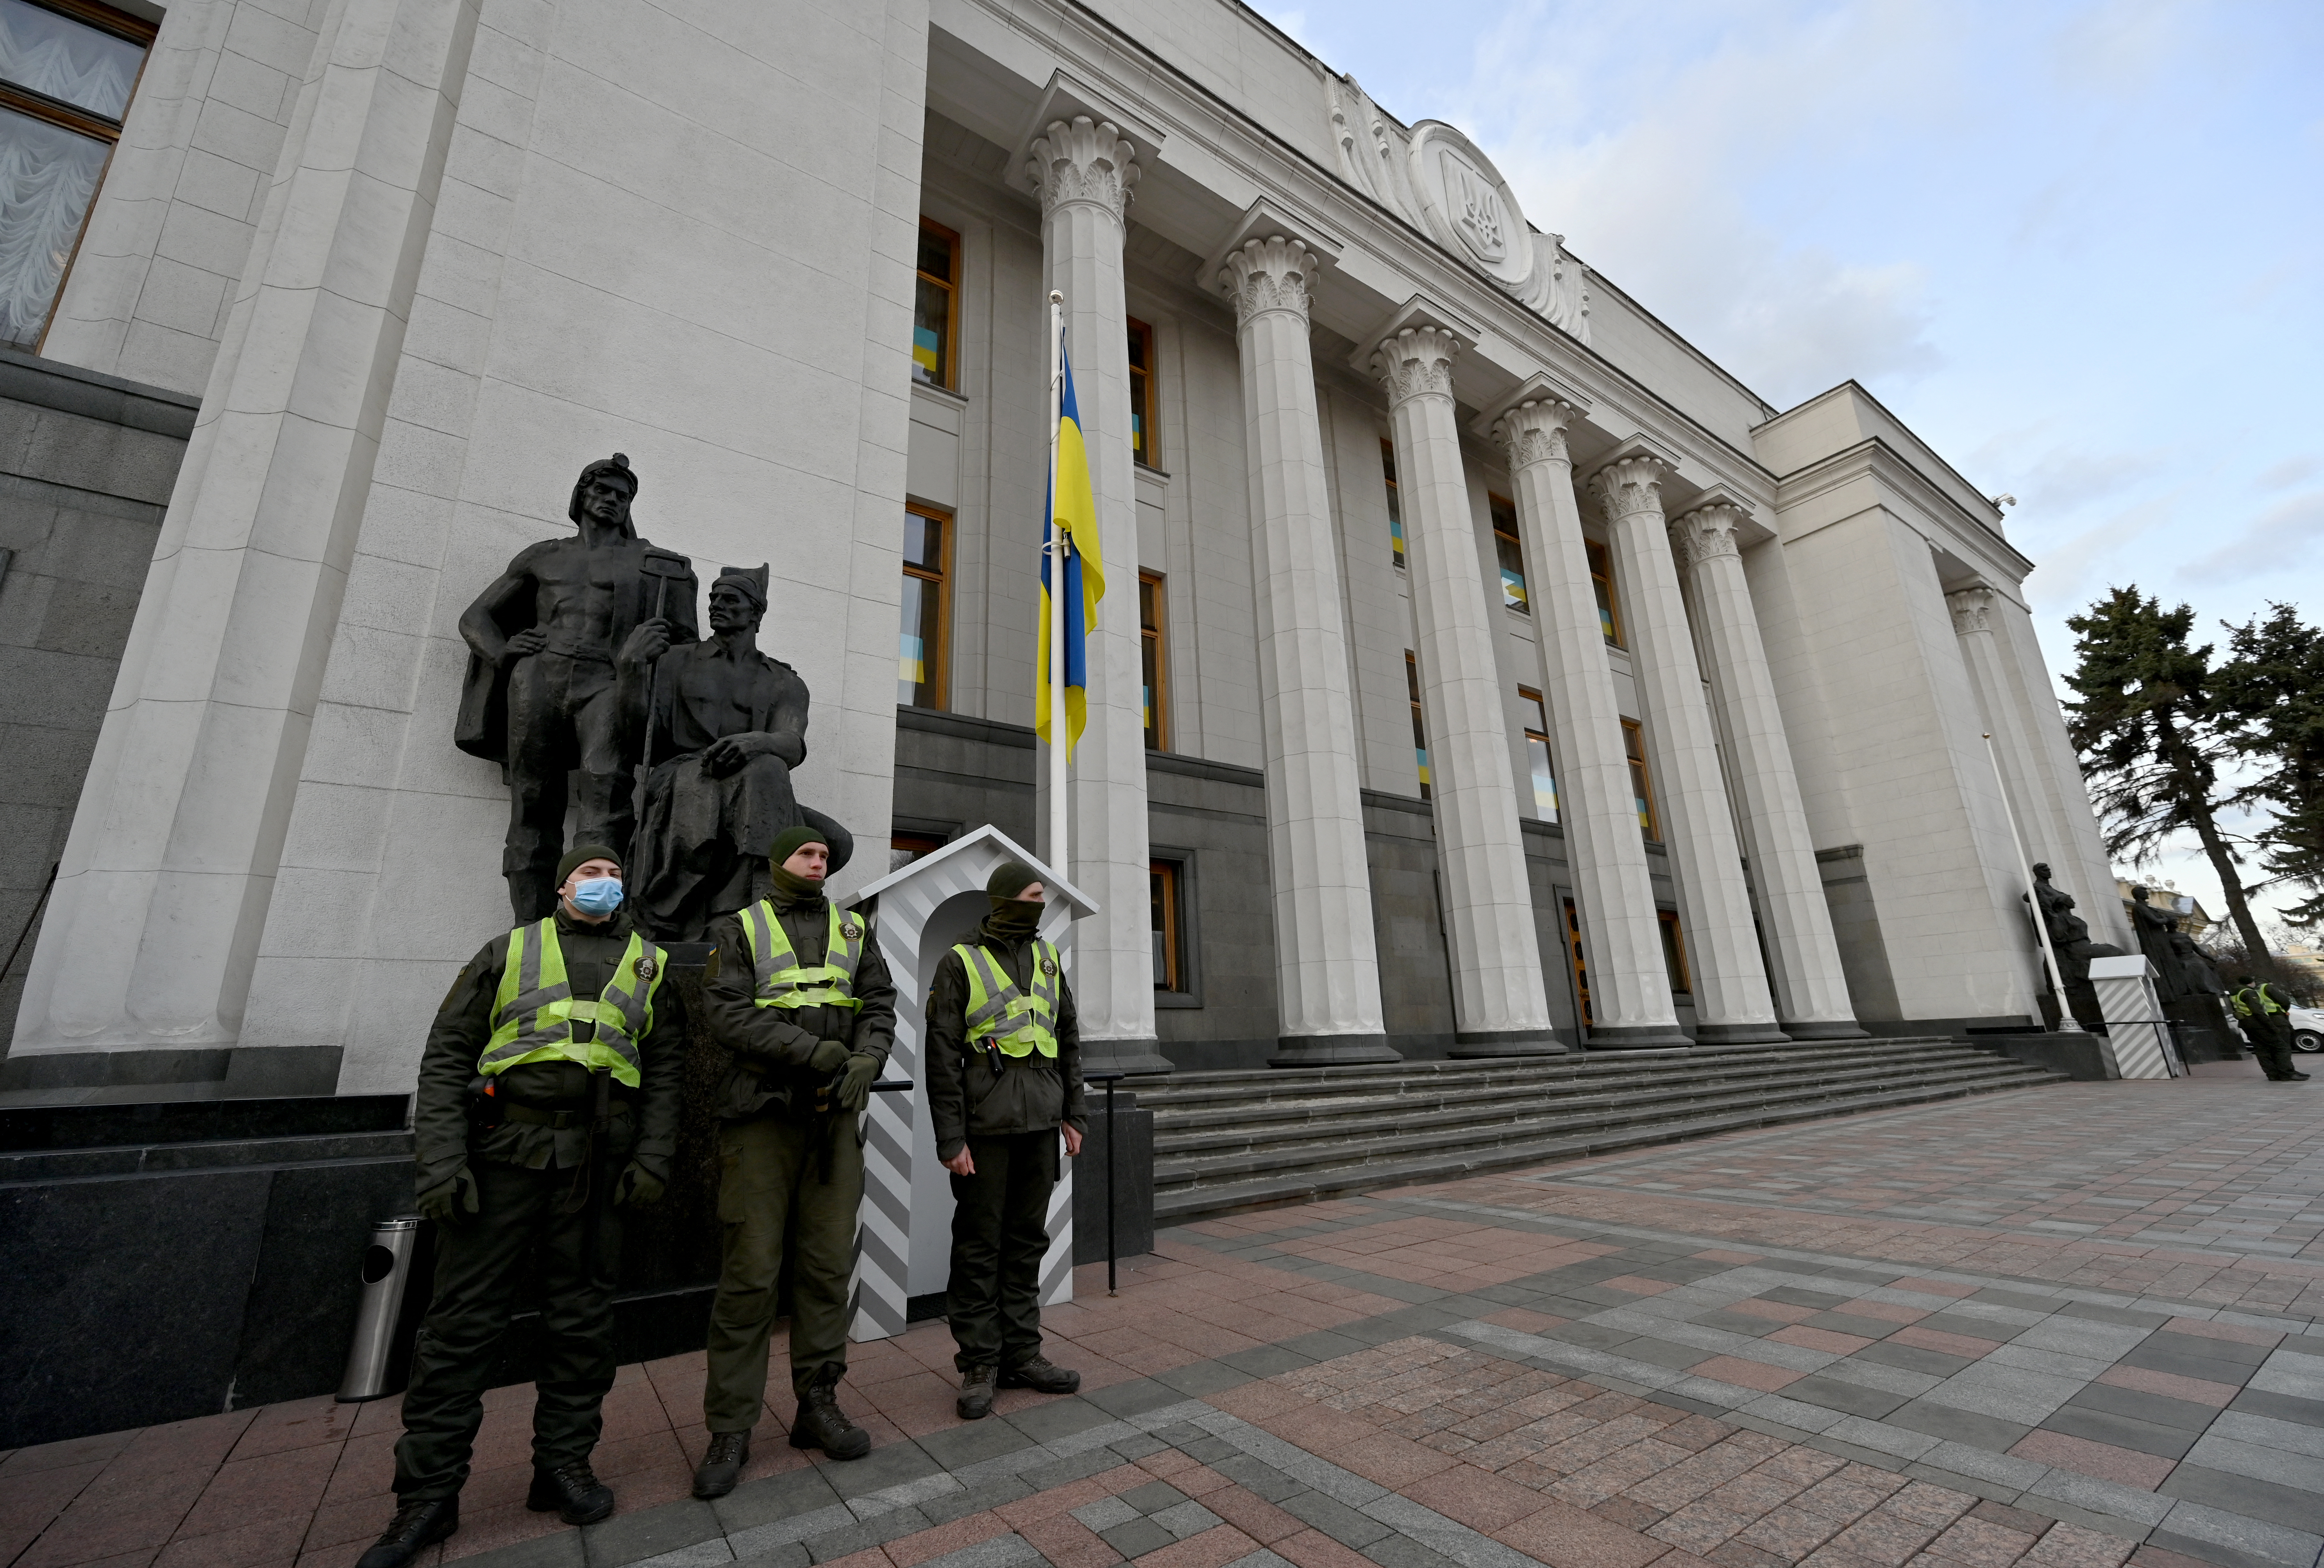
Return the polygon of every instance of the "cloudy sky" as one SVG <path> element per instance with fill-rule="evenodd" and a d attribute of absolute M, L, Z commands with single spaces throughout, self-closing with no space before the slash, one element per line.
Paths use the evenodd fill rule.
<path fill-rule="evenodd" d="M 2027 586 L 2053 670 L 2072 665 L 2067 616 L 2117 584 L 2196 605 L 2207 641 L 2276 599 L 2324 612 L 2324 3 L 2139 0 L 1433 0 L 1422 28 L 1408 0 L 1268 0 L 1259 9 L 1400 118 L 1459 124 L 1497 161 L 1536 226 L 1564 234 L 1569 247 L 1780 408 L 1854 376 L 1986 492 L 2016 494 L 2008 532 L 2039 567 Z M 2163 873 L 2218 912 L 2217 881 L 2197 856 L 2170 858 Z"/>

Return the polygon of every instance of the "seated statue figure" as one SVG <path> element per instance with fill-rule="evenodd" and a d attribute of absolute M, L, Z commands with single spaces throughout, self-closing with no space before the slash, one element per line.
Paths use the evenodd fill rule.
<path fill-rule="evenodd" d="M 766 609 L 770 568 L 727 569 L 713 583 L 709 596 L 710 638 L 673 647 L 659 626 L 640 626 L 622 650 L 622 710 L 641 732 L 645 772 L 630 895 L 638 917 L 658 939 L 697 941 L 713 917 L 745 907 L 771 891 L 768 851 L 778 834 L 805 823 L 823 831 L 835 875 L 852 855 L 853 838 L 835 820 L 796 800 L 790 773 L 805 758 L 809 702 L 807 687 L 790 667 L 759 651 L 756 638 Z"/>

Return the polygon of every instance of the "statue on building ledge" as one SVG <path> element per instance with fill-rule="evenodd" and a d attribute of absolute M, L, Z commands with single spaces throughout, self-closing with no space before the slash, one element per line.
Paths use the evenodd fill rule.
<path fill-rule="evenodd" d="M 807 825 L 819 830 L 830 852 L 829 874 L 835 874 L 852 856 L 853 836 L 832 817 L 796 801 L 790 773 L 805 758 L 809 696 L 805 683 L 789 666 L 758 650 L 757 634 L 768 604 L 770 567 L 725 569 L 713 583 L 709 598 L 710 639 L 673 642 L 673 629 L 649 621 L 631 633 L 621 652 L 622 708 L 645 769 L 631 897 L 639 918 L 661 941 L 697 941 L 713 917 L 745 907 L 772 892 L 767 847 L 788 828 Z"/>
<path fill-rule="evenodd" d="M 502 866 L 518 922 L 543 919 L 556 906 L 555 869 L 564 848 L 569 773 L 579 773 L 576 843 L 606 844 L 626 859 L 633 827 L 635 747 L 626 743 L 617 696 L 616 651 L 649 625 L 664 648 L 695 641 L 696 581 L 687 557 L 654 548 L 636 535 L 630 512 L 640 484 L 625 456 L 618 454 L 584 467 L 567 504 L 576 534 L 533 544 L 519 553 L 460 617 L 459 629 L 471 651 L 454 737 L 461 751 L 502 764 L 512 807 Z"/>

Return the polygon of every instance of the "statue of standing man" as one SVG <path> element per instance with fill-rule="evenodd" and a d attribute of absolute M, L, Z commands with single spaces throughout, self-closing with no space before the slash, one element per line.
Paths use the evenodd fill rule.
<path fill-rule="evenodd" d="M 695 641 L 696 580 L 685 557 L 655 549 L 637 536 L 630 516 L 639 481 L 622 453 L 586 466 L 576 484 L 567 510 L 577 533 L 527 547 L 462 614 L 458 627 L 471 650 L 455 738 L 461 750 L 502 763 L 512 806 L 503 863 L 517 921 L 540 920 L 554 908 L 555 869 L 564 847 L 569 774 L 578 773 L 576 843 L 604 844 L 626 857 L 634 825 L 635 727 L 621 712 L 616 656 L 636 658 L 646 644 L 681 645 Z"/>

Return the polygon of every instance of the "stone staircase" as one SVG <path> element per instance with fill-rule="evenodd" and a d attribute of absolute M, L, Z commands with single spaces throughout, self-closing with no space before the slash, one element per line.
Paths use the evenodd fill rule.
<path fill-rule="evenodd" d="M 1680 1053 L 1576 1053 L 1561 1058 L 1413 1062 L 1380 1066 L 1184 1073 L 1136 1084 L 1139 1104 L 1155 1111 L 1155 1219 L 1162 1226 L 1220 1213 L 1595 1155 L 1715 1134 L 2066 1081 L 2062 1075 L 1943 1037 L 1703 1048 Z"/>

